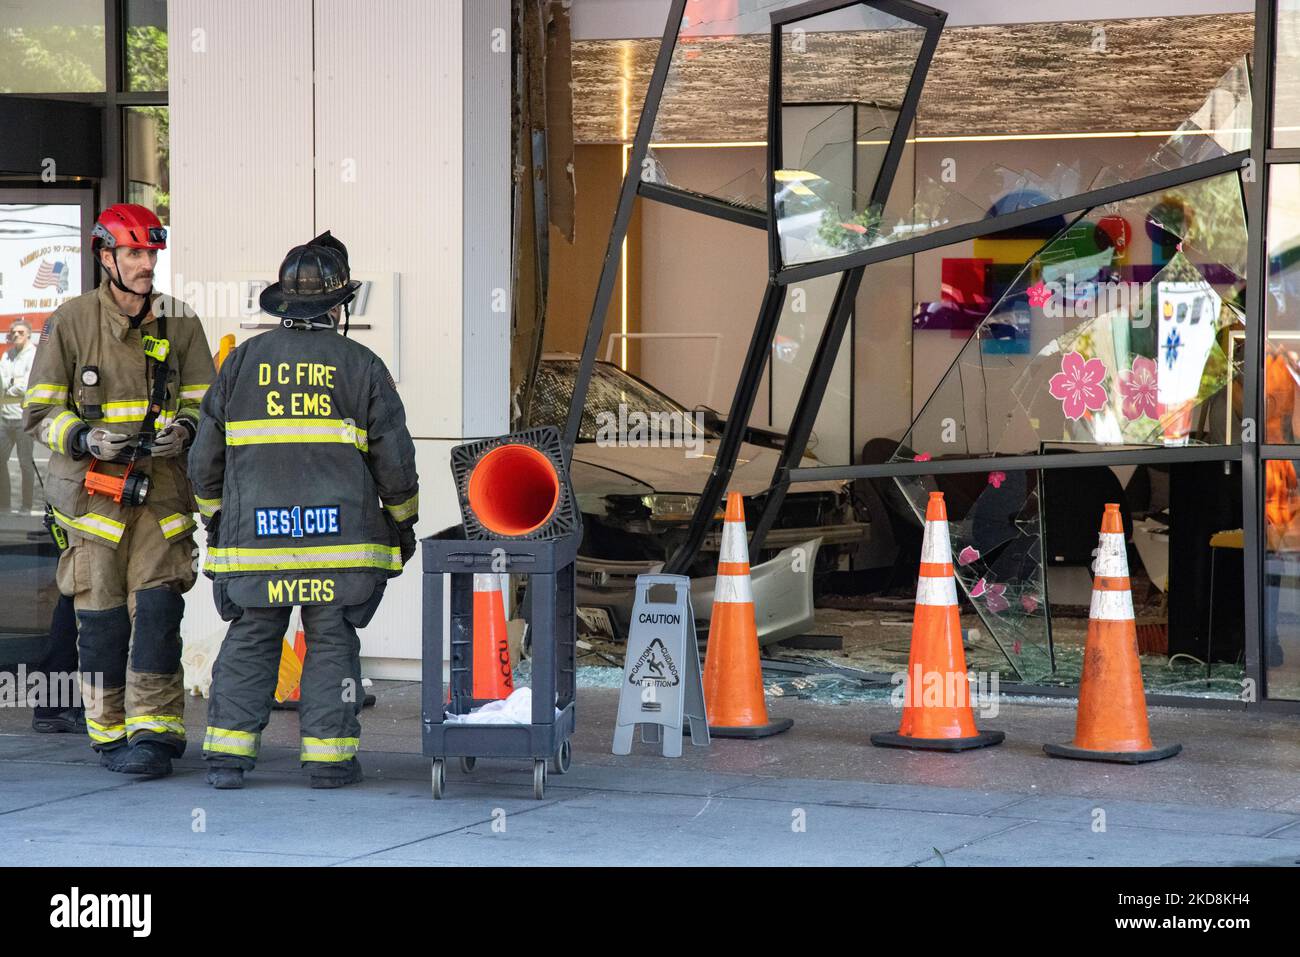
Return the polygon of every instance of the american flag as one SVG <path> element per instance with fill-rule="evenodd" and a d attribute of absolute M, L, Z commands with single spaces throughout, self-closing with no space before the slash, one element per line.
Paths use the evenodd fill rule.
<path fill-rule="evenodd" d="M 43 260 L 33 283 L 33 289 L 40 289 L 53 287 L 59 293 L 65 293 L 68 288 L 68 272 L 65 261 L 57 261 L 52 264 Z"/>

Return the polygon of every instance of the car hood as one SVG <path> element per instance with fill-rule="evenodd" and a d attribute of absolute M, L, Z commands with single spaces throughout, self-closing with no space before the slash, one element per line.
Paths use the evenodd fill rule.
<path fill-rule="evenodd" d="M 575 462 L 621 476 L 647 486 L 657 493 L 676 494 L 698 494 L 702 492 L 711 473 L 720 441 L 707 440 L 700 455 L 688 456 L 689 449 L 668 447 L 636 447 L 602 446 L 593 442 L 576 444 L 573 456 Z M 749 496 L 763 492 L 768 488 L 779 459 L 779 451 L 743 442 L 728 489 Z M 792 485 L 792 492 L 838 491 L 845 483 L 839 479 Z M 584 469 L 574 475 L 576 486 L 585 484 L 582 474 L 589 470 Z M 805 456 L 800 465 L 806 467 L 818 465 L 815 460 Z M 577 490 L 580 494 L 585 490 L 578 486 Z"/>

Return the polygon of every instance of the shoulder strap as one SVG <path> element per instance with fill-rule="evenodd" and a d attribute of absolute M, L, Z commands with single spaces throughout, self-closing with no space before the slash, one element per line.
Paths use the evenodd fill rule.
<path fill-rule="evenodd" d="M 157 419 L 161 412 L 166 399 L 167 377 L 167 363 L 165 359 L 161 361 L 150 357 L 148 361 L 153 375 L 153 380 L 148 412 L 141 425 L 141 433 L 153 433 Z M 167 319 L 165 315 L 160 315 L 157 320 L 158 338 L 166 340 L 167 336 Z"/>

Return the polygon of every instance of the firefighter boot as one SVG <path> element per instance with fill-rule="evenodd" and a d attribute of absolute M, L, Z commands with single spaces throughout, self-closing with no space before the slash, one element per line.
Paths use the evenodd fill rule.
<path fill-rule="evenodd" d="M 172 773 L 172 748 L 156 740 L 144 740 L 130 745 L 125 756 L 114 770 L 149 777 L 162 777 Z"/>
<path fill-rule="evenodd" d="M 225 766 L 211 766 L 207 772 L 206 779 L 208 785 L 216 789 L 242 789 L 244 785 L 244 772 L 242 768 Z"/>
<path fill-rule="evenodd" d="M 310 777 L 310 786 L 314 789 L 333 789 L 360 782 L 364 779 L 359 759 L 355 757 L 348 761 L 335 764 L 326 764 L 313 768 Z"/>

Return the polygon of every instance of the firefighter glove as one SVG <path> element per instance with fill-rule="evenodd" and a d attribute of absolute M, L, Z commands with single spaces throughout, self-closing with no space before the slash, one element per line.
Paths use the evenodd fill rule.
<path fill-rule="evenodd" d="M 171 458 L 179 455 L 184 451 L 189 435 L 188 430 L 173 423 L 157 433 L 152 446 L 152 457 L 159 459 Z"/>
<path fill-rule="evenodd" d="M 97 459 L 110 462 L 117 460 L 129 444 L 130 438 L 126 435 L 112 432 L 103 428 L 96 428 L 91 430 L 85 439 L 86 448 Z"/>

